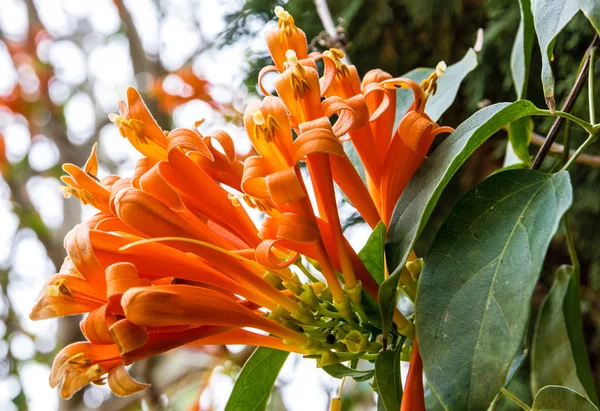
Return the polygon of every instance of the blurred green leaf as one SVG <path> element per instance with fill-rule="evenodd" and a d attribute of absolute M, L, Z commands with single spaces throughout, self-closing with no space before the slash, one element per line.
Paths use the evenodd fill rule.
<path fill-rule="evenodd" d="M 551 66 L 555 40 L 556 37 L 573 17 L 577 13 L 578 8 L 574 0 L 534 0 L 532 4 L 532 10 L 535 28 L 542 56 L 542 69 L 541 76 L 546 103 L 551 110 L 555 109 L 554 90 L 555 81 Z"/>
<path fill-rule="evenodd" d="M 594 27 L 596 31 L 600 34 L 600 2 L 597 0 L 575 0 L 575 2 L 591 23 Z"/>
<path fill-rule="evenodd" d="M 350 377 L 359 382 L 368 380 L 372 378 L 375 373 L 375 369 L 367 370 L 359 370 L 350 368 L 342 364 L 337 363 L 329 366 L 323 367 L 323 370 L 335 378 L 340 379 L 344 377 Z"/>
<path fill-rule="evenodd" d="M 550 290 L 546 296 L 540 308 L 534 330 L 531 348 L 531 388 L 535 392 L 548 385 L 559 385 L 568 387 L 580 393 L 586 393 L 578 377 L 572 349 L 563 312 L 563 306 L 569 285 L 569 281 L 573 272 L 573 267 L 564 265 L 557 270 L 555 280 Z"/>
<path fill-rule="evenodd" d="M 522 343 L 528 323 L 531 297 L 539 276 L 547 249 L 562 216 L 572 203 L 572 191 L 568 172 L 546 174 L 531 170 L 509 170 L 490 177 L 464 195 L 454 207 L 440 229 L 428 254 L 420 277 L 416 305 L 416 326 L 424 368 L 428 381 L 446 408 L 461 410 L 486 410 L 504 386 L 513 360 Z"/>
<path fill-rule="evenodd" d="M 530 165 L 531 163 L 531 158 L 529 152 L 529 146 L 533 132 L 534 124 L 531 118 L 521 118 L 508 124 L 508 133 L 509 141 L 514 152 L 519 159 L 525 164 Z"/>
<path fill-rule="evenodd" d="M 598 411 L 597 407 L 587 399 L 569 388 L 558 386 L 546 386 L 537 393 L 533 402 L 532 411 L 555 411 L 560 410 L 575 411 Z"/>
<path fill-rule="evenodd" d="M 507 124 L 520 118 L 539 113 L 538 109 L 529 101 L 522 100 L 514 103 L 499 103 L 485 108 L 475 113 L 464 122 L 436 148 L 415 174 L 404 191 L 395 208 L 388 230 L 388 239 L 386 245 L 386 258 L 391 275 L 386 281 L 397 281 L 401 269 L 404 265 L 415 242 L 432 212 L 444 188 L 459 168 L 474 151 L 491 136 Z"/>
<path fill-rule="evenodd" d="M 513 47 L 510 60 L 511 72 L 516 94 L 518 99 L 524 99 L 527 95 L 527 85 L 529 77 L 532 50 L 535 33 L 532 11 L 531 10 L 531 0 L 519 0 L 521 19 Z"/>
<path fill-rule="evenodd" d="M 289 355 L 288 352 L 262 347 L 258 347 L 247 361 L 236 381 L 232 392 L 225 408 L 226 411 L 251 411 L 265 410 L 273 387 L 281 368 Z"/>

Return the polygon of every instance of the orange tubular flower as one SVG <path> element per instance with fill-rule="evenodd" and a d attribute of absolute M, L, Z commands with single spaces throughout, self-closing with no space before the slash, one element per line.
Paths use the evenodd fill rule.
<path fill-rule="evenodd" d="M 289 13 L 277 7 L 278 25 L 267 33 L 267 41 L 275 66 L 264 67 L 259 76 L 259 86 L 267 96 L 248 105 L 243 116 L 245 129 L 257 153 L 239 161 L 232 138 L 222 130 L 206 136 L 188 127 L 163 132 L 134 88 L 127 89 L 127 103 L 119 103 L 119 114 L 109 116 L 120 132 L 142 155 L 130 177 L 109 176 L 99 179 L 95 144 L 84 168 L 65 163 L 64 197 L 74 196 L 99 210 L 92 218 L 76 226 L 64 239 L 68 256 L 57 274 L 50 277 L 29 316 L 34 320 L 87 313 L 79 325 L 86 340 L 62 348 L 54 362 L 49 380 L 53 387 L 63 383 L 59 393 L 66 398 L 89 383 L 107 383 L 114 393 L 127 396 L 148 386 L 131 378 L 124 367 L 134 362 L 175 348 L 220 344 L 252 344 L 318 357 L 320 367 L 350 358 L 370 358 L 383 348 L 378 341 L 378 324 L 364 312 L 364 292 L 376 299 L 380 287 L 345 237 L 339 212 L 336 184 L 372 229 L 381 221 L 388 224 L 398 198 L 426 156 L 435 136 L 452 129 L 438 126 L 423 112 L 429 95 L 434 94 L 442 66 L 420 85 L 408 79 L 395 79 L 380 70 L 372 70 L 361 81 L 355 66 L 341 64 L 342 53 L 336 49 L 308 55 L 306 37 Z M 423 409 L 422 365 L 415 340 L 402 409 Z M 411 88 L 416 99 L 394 132 L 395 88 Z M 343 141 L 351 140 L 368 174 L 366 184 L 344 151 Z M 415 327 L 397 310 L 393 316 L 399 333 L 413 339 Z M 279 97 L 271 96 L 262 86 L 262 77 L 269 71 L 278 72 L 274 85 Z M 246 210 L 250 207 L 265 214 L 259 229 Z M 319 59 L 323 67 L 322 77 L 316 67 Z"/>

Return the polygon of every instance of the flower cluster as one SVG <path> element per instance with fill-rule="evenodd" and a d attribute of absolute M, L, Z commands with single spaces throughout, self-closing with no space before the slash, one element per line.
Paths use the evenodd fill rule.
<path fill-rule="evenodd" d="M 66 398 L 90 382 L 107 383 L 115 394 L 127 395 L 147 387 L 128 376 L 125 366 L 141 359 L 185 345 L 246 344 L 276 348 L 316 357 L 321 366 L 352 358 L 366 358 L 383 348 L 362 306 L 365 298 L 377 299 L 378 285 L 343 235 L 336 199 L 336 184 L 370 226 L 389 223 L 394 206 L 407 183 L 424 159 L 436 134 L 452 130 L 438 125 L 423 112 L 428 96 L 436 91 L 436 80 L 443 72 L 442 66 L 420 85 L 408 79 L 396 79 L 381 70 L 371 70 L 360 80 L 355 67 L 342 62 L 344 55 L 338 49 L 308 54 L 305 34 L 295 26 L 293 16 L 277 7 L 278 25 L 267 33 L 267 43 L 275 64 L 260 71 L 259 84 L 266 97 L 247 106 L 243 122 L 257 154 L 239 162 L 231 137 L 221 130 L 205 137 L 195 129 L 181 128 L 163 132 L 134 88 L 127 91 L 127 99 L 110 118 L 122 134 L 142 155 L 131 177 L 109 176 L 99 179 L 95 147 L 84 168 L 65 163 L 64 196 L 73 196 L 99 210 L 93 218 L 75 227 L 64 240 L 67 256 L 59 273 L 51 276 L 30 316 L 35 320 L 77 314 L 87 314 L 80 327 L 87 340 L 64 347 L 54 361 L 50 378 L 51 386 L 62 384 L 60 395 Z M 395 130 L 395 88 L 411 88 L 416 99 Z M 351 140 L 366 170 L 365 184 L 346 154 L 342 143 Z M 398 312 L 394 318 L 400 333 L 411 336 L 413 324 Z M 261 82 L 266 72 L 276 72 L 274 97 Z M 252 207 L 265 214 L 258 229 L 246 211 Z M 300 166 L 306 166 L 311 184 L 307 185 Z"/>

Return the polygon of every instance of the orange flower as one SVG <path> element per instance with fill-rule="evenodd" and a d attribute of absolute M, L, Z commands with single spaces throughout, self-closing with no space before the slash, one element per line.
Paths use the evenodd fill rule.
<path fill-rule="evenodd" d="M 66 346 L 55 359 L 49 383 L 54 387 L 62 382 L 61 396 L 68 397 L 86 384 L 107 382 L 114 392 L 123 396 L 143 389 L 147 386 L 132 379 L 124 368 L 131 363 L 182 346 L 194 347 L 211 344 L 250 344 L 317 356 L 321 365 L 348 358 L 368 358 L 382 348 L 374 339 L 373 324 L 363 309 L 363 290 L 377 299 L 379 287 L 345 237 L 338 208 L 337 185 L 371 228 L 390 221 L 392 210 L 405 187 L 426 156 L 435 135 L 452 129 L 438 126 L 423 111 L 443 70 L 442 66 L 421 85 L 374 69 L 361 81 L 355 66 L 341 64 L 342 53 L 337 50 L 307 54 L 306 38 L 290 14 L 277 7 L 278 26 L 267 33 L 267 42 L 275 65 L 262 69 L 258 83 L 267 96 L 250 104 L 243 115 L 245 129 L 257 153 L 240 162 L 232 138 L 222 130 L 205 136 L 192 128 L 162 131 L 135 89 L 127 90 L 127 102 L 119 105 L 120 115 L 109 115 L 121 133 L 142 155 L 130 177 L 108 176 L 99 181 L 96 145 L 83 169 L 66 163 L 63 192 L 99 209 L 91 219 L 75 227 L 65 240 L 68 256 L 58 274 L 51 276 L 31 314 L 32 320 L 75 314 L 88 314 L 79 326 L 87 341 Z M 393 133 L 395 102 L 394 87 L 412 88 L 416 100 Z M 420 366 L 416 340 L 406 393 L 418 402 Z M 351 140 L 367 172 L 365 185 L 343 148 L 343 141 Z M 413 325 L 397 310 L 393 316 L 400 332 L 412 339 Z M 269 71 L 278 72 L 274 85 L 279 97 L 268 95 L 261 79 Z M 247 207 L 265 213 L 259 229 L 250 218 Z M 316 62 L 322 61 L 323 73 L 320 78 Z"/>

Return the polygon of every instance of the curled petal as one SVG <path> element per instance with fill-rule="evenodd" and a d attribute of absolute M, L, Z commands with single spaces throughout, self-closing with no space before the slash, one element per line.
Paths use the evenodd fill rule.
<path fill-rule="evenodd" d="M 326 117 L 317 120 L 300 124 L 301 135 L 293 142 L 295 162 L 309 154 L 320 153 L 333 154 L 339 156 L 345 155 L 342 145 L 338 138 L 334 134 Z"/>
<path fill-rule="evenodd" d="M 266 66 L 261 69 L 258 76 L 258 85 L 262 93 L 266 96 L 271 96 L 272 94 L 263 86 L 262 82 L 263 78 L 267 73 L 274 72 L 280 73 L 281 71 L 275 66 L 269 65 L 271 66 Z"/>
<path fill-rule="evenodd" d="M 212 139 L 216 140 L 221 146 L 226 157 L 230 163 L 234 162 L 236 158 L 236 154 L 234 144 L 232 139 L 230 135 L 226 132 L 222 130 L 219 130 L 204 138 L 204 141 L 209 148 L 214 152 L 215 149 L 212 145 Z"/>
<path fill-rule="evenodd" d="M 123 363 L 121 363 L 108 373 L 107 381 L 112 392 L 118 396 L 127 396 L 144 390 L 150 386 L 149 384 L 141 383 L 132 378 L 126 369 Z"/>
<path fill-rule="evenodd" d="M 249 156 L 244 162 L 244 168 L 241 187 L 244 192 L 254 197 L 261 198 L 269 198 L 269 192 L 267 186 L 266 176 L 269 174 L 269 169 L 264 158 L 259 156 Z"/>
<path fill-rule="evenodd" d="M 157 162 L 156 160 L 146 157 L 141 157 L 136 163 L 135 169 L 133 175 L 131 179 L 131 185 L 140 189 L 139 182 L 140 177 L 153 167 Z"/>
<path fill-rule="evenodd" d="M 332 96 L 324 100 L 321 104 L 324 113 L 326 117 L 332 117 L 334 114 L 339 116 L 336 122 L 333 126 L 333 131 L 336 136 L 342 136 L 353 127 L 356 120 L 357 114 L 350 105 L 349 105 L 341 98 L 337 96 Z M 343 141 L 348 139 L 348 137 L 339 139 Z"/>
<path fill-rule="evenodd" d="M 379 105 L 374 109 L 370 109 L 371 115 L 368 121 L 372 122 L 376 121 L 381 116 L 386 113 L 389 107 L 391 102 L 389 92 L 378 84 L 372 83 L 366 85 L 363 90 L 363 95 L 366 101 L 368 101 L 368 99 L 373 97 L 373 101 L 379 102 Z M 378 97 L 371 96 L 376 94 Z"/>
<path fill-rule="evenodd" d="M 170 184 L 163 178 L 159 170 L 161 163 L 157 163 L 149 170 L 140 177 L 140 188 L 145 192 L 153 196 L 172 209 L 177 211 L 181 211 L 185 209 L 185 207 L 180 197 Z"/>
<path fill-rule="evenodd" d="M 273 247 L 281 240 L 277 239 L 268 239 L 270 240 L 265 240 L 258 245 L 255 253 L 257 262 L 262 265 L 272 270 L 277 270 L 286 268 L 295 263 L 299 255 L 298 253 L 294 252 L 287 259 L 282 261 L 273 250 Z"/>
<path fill-rule="evenodd" d="M 149 285 L 150 281 L 146 279 L 140 279 L 137 271 L 134 265 L 130 263 L 123 262 L 110 265 L 106 270 L 107 296 L 111 310 L 116 313 L 122 313 L 121 302 L 122 296 L 128 289 L 139 286 Z"/>
<path fill-rule="evenodd" d="M 400 124 L 398 131 L 400 136 L 405 143 L 413 152 L 416 151 L 423 135 L 430 132 L 434 125 L 434 123 L 427 117 L 423 114 L 413 111 L 411 111 L 405 115 Z"/>
<path fill-rule="evenodd" d="M 269 196 L 275 205 L 282 205 L 291 203 L 305 197 L 305 193 L 304 188 L 298 177 L 295 167 L 291 167 L 280 172 L 269 174 L 266 178 L 266 184 Z"/>
<path fill-rule="evenodd" d="M 114 322 L 114 318 L 107 311 L 107 306 L 106 304 L 101 307 L 90 312 L 86 318 L 80 322 L 80 327 L 82 332 L 89 341 L 96 344 L 111 344 L 113 341 L 109 331 L 109 326 Z"/>
<path fill-rule="evenodd" d="M 88 281 L 98 288 L 99 293 L 105 292 L 104 269 L 99 263 L 94 254 L 92 245 L 89 236 L 90 231 L 88 226 L 84 224 L 78 224 L 69 232 L 65 238 L 65 247 L 70 258 L 77 271 Z"/>
<path fill-rule="evenodd" d="M 193 130 L 186 128 L 178 128 L 171 131 L 168 136 L 169 142 L 168 149 L 170 150 L 176 148 L 181 150 L 185 153 L 190 152 L 196 152 L 204 156 L 211 161 L 215 160 L 213 154 L 200 134 Z"/>
<path fill-rule="evenodd" d="M 336 64 L 334 60 L 328 56 L 326 56 L 319 52 L 314 52 L 309 54 L 309 57 L 316 61 L 322 60 L 324 65 L 323 76 L 319 79 L 320 85 L 321 95 L 324 97 L 335 79 L 336 73 L 337 73 Z"/>
<path fill-rule="evenodd" d="M 290 213 L 284 213 L 279 221 L 279 225 L 277 229 L 276 236 L 277 238 L 298 243 L 315 243 L 319 238 L 319 228 L 314 219 L 307 216 Z"/>
<path fill-rule="evenodd" d="M 145 327 L 137 325 L 125 318 L 114 323 L 109 330 L 111 338 L 111 342 L 114 341 L 118 348 L 121 355 L 124 355 L 133 351 L 145 345 L 149 338 L 149 334 Z"/>

